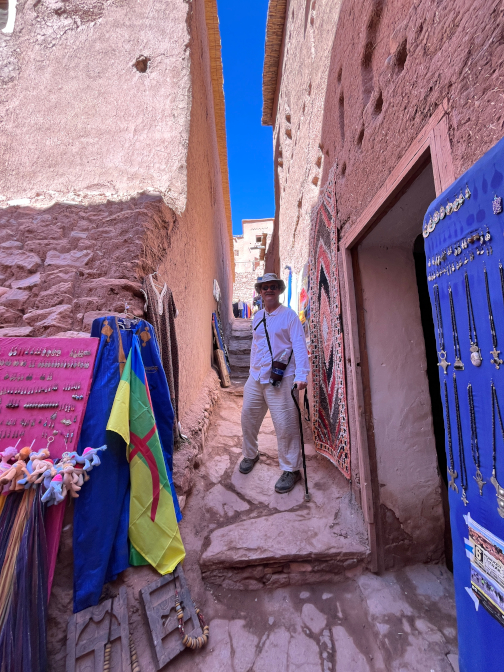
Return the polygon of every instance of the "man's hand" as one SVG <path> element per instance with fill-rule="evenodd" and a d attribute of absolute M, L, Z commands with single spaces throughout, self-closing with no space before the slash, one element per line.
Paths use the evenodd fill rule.
<path fill-rule="evenodd" d="M 307 383 L 305 382 L 300 381 L 296 381 L 295 380 L 294 385 L 296 385 L 298 390 L 300 391 L 307 388 Z"/>

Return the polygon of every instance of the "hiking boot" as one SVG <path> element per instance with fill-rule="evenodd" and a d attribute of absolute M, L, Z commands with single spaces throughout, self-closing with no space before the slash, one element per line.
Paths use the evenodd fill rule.
<path fill-rule="evenodd" d="M 247 474 L 251 472 L 254 466 L 259 459 L 259 453 L 253 458 L 243 458 L 239 466 L 239 471 L 244 474 Z"/>
<path fill-rule="evenodd" d="M 291 472 L 285 470 L 281 476 L 278 480 L 275 485 L 275 490 L 277 493 L 284 494 L 290 492 L 295 486 L 295 485 L 301 478 L 299 470 Z"/>

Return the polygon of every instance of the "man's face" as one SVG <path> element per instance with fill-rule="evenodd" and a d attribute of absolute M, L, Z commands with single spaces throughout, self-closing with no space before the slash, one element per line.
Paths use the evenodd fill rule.
<path fill-rule="evenodd" d="M 280 289 L 279 282 L 274 281 L 270 281 L 261 285 L 261 296 L 264 302 L 270 304 L 274 304 L 278 302 L 280 294 Z"/>

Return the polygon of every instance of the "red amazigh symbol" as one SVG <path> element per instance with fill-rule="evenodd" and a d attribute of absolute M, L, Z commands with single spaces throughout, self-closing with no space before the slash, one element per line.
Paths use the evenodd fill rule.
<path fill-rule="evenodd" d="M 134 448 L 130 453 L 129 461 L 131 463 L 136 454 L 139 453 L 143 456 L 147 463 L 151 473 L 153 488 L 153 500 L 151 510 L 151 520 L 155 522 L 156 513 L 159 502 L 160 492 L 160 479 L 157 464 L 154 455 L 147 444 L 156 431 L 156 426 L 155 424 L 145 437 L 141 438 L 130 431 L 130 441 Z"/>

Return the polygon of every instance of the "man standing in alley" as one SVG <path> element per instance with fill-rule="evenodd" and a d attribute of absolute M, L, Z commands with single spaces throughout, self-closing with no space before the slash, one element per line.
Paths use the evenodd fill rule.
<path fill-rule="evenodd" d="M 309 370 L 309 362 L 303 327 L 295 311 L 280 304 L 279 296 L 285 291 L 285 283 L 273 273 L 268 273 L 258 279 L 254 289 L 261 295 L 264 308 L 256 313 L 253 320 L 253 333 L 249 377 L 244 388 L 244 398 L 241 418 L 243 438 L 242 451 L 244 456 L 239 467 L 240 473 L 249 474 L 259 459 L 258 446 L 258 434 L 266 412 L 270 410 L 278 442 L 279 463 L 283 472 L 274 489 L 281 494 L 291 491 L 300 477 L 300 470 L 302 463 L 300 431 L 297 410 L 291 395 L 291 389 L 294 383 L 298 390 L 306 389 Z M 273 384 L 269 379 L 281 377 L 281 382 Z M 282 366 L 273 366 L 273 362 L 280 362 Z M 277 372 L 283 368 L 283 377 Z"/>

